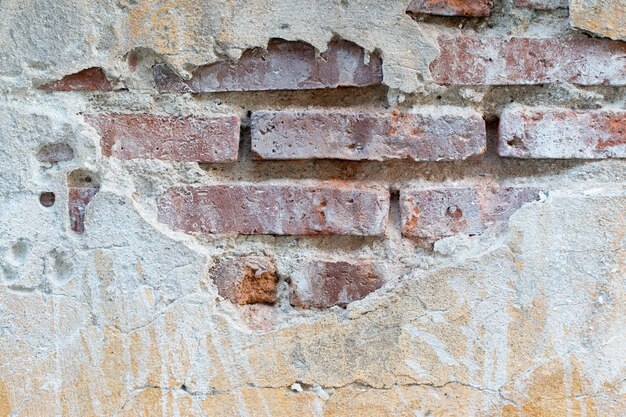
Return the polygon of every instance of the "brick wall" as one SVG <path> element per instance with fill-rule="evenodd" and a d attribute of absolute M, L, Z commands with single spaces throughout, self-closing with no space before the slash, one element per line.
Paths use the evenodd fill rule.
<path fill-rule="evenodd" d="M 140 164 L 144 161 L 159 161 L 163 167 L 181 162 L 197 162 L 210 171 L 214 164 L 230 164 L 230 173 L 251 162 L 262 178 L 248 175 L 240 180 L 200 181 L 191 185 L 173 184 L 156 198 L 157 221 L 177 232 L 198 236 L 268 235 L 301 237 L 332 236 L 372 237 L 385 241 L 397 228 L 404 239 L 420 244 L 455 235 L 480 235 L 502 226 L 519 207 L 539 200 L 550 191 L 550 185 L 530 179 L 510 178 L 506 172 L 480 179 L 469 166 L 495 165 L 505 171 L 513 158 L 529 160 L 626 158 L 626 111 L 607 105 L 573 109 L 566 105 L 527 104 L 532 94 L 520 94 L 523 103 L 495 101 L 496 108 L 466 100 L 423 100 L 424 104 L 388 106 L 360 94 L 383 83 L 382 57 L 377 53 L 368 56 L 360 46 L 348 41 L 332 41 L 320 55 L 307 43 L 272 40 L 265 49 L 249 49 L 236 61 L 220 61 L 193 69 L 191 79 L 184 80 L 165 63 L 157 63 L 140 75 L 166 98 L 193 100 L 203 93 L 250 92 L 258 101 L 245 114 L 196 111 L 183 114 L 139 111 L 122 106 L 85 113 L 84 120 L 94 128 L 100 140 L 100 155 L 123 164 Z M 582 86 L 626 86 L 625 43 L 611 40 L 552 37 L 507 36 L 482 30 L 453 28 L 441 20 L 435 32 L 441 55 L 429 65 L 433 84 L 454 88 L 512 86 L 540 86 L 545 89 L 566 83 Z M 303 260 L 301 283 L 276 271 L 273 257 L 263 257 L 261 263 L 250 261 L 250 254 L 221 263 L 210 274 L 222 296 L 237 304 L 278 303 L 276 275 L 288 280 L 293 290 L 284 296 L 296 308 L 326 308 L 359 300 L 384 285 L 386 256 L 362 255 L 356 250 L 349 260 Z M 37 87 L 52 92 L 127 94 L 123 82 L 110 80 L 101 68 L 90 68 Z M 406 13 L 424 16 L 468 17 L 489 17 L 494 3 L 487 1 L 467 5 L 452 1 L 412 1 Z M 387 161 L 404 161 L 390 169 L 415 163 L 448 162 L 446 166 L 429 165 L 433 171 L 451 168 L 457 173 L 451 181 L 445 173 L 424 184 L 413 184 L 410 175 L 394 182 L 399 175 L 377 174 Z M 98 189 L 90 186 L 69 189 L 71 229 L 82 234 L 86 207 Z M 378 161 L 360 181 L 349 175 L 325 175 L 314 160 L 360 172 L 359 162 Z M 563 3 L 517 1 L 518 8 L 553 9 L 563 7 Z M 286 178 L 284 173 L 301 169 L 298 161 L 310 161 L 313 173 L 302 178 Z M 358 98 L 358 105 L 341 103 L 343 92 Z M 129 70 L 135 73 L 139 54 L 129 58 Z M 327 99 L 308 105 L 308 99 L 326 95 Z M 269 91 L 295 91 L 286 97 Z M 276 161 L 281 161 L 279 174 L 273 175 Z M 256 291 L 273 294 L 255 297 Z M 399 210 L 399 216 L 390 216 L 390 211 Z"/>
<path fill-rule="evenodd" d="M 544 206 L 551 195 L 570 188 L 587 197 L 622 187 L 623 160 L 626 156 L 626 42 L 591 36 L 570 27 L 567 0 L 413 0 L 404 5 L 386 22 L 397 42 L 360 37 L 334 31 L 305 43 L 302 32 L 285 32 L 298 25 L 286 17 L 261 48 L 248 40 L 230 49 L 229 36 L 197 29 L 193 36 L 165 37 L 151 44 L 130 25 L 136 44 L 105 60 L 106 41 L 93 42 L 90 60 L 60 74 L 46 70 L 35 59 L 25 62 L 28 85 L 6 87 L 11 114 L 28 114 L 11 120 L 10 144 L 36 135 L 26 154 L 6 145 L 7 169 L 0 178 L 12 197 L 28 190 L 28 202 L 12 219 L 38 209 L 60 237 L 55 246 L 28 263 L 28 241 L 53 239 L 33 233 L 10 244 L 2 277 L 11 294 L 40 293 L 79 298 L 97 325 L 101 315 L 123 342 L 130 361 L 137 361 L 130 345 L 150 344 L 151 335 L 125 339 L 181 305 L 199 307 L 184 323 L 175 316 L 162 324 L 164 334 L 200 358 L 205 340 L 196 336 L 195 317 L 203 317 L 218 354 L 206 353 L 215 361 L 234 362 L 235 352 L 271 346 L 251 359 L 258 382 L 244 364 L 232 364 L 230 388 L 204 384 L 202 376 L 173 376 L 178 370 L 148 370 L 139 383 L 123 381 L 115 385 L 131 399 L 151 387 L 203 400 L 244 387 L 318 393 L 315 376 L 340 373 L 324 356 L 350 350 L 361 339 L 382 338 L 375 353 L 355 348 L 357 359 L 340 357 L 353 370 L 350 378 L 329 379 L 325 389 L 386 390 L 405 384 L 441 389 L 451 384 L 470 389 L 479 382 L 456 378 L 454 366 L 474 361 L 468 351 L 505 331 L 512 338 L 535 332 L 532 345 L 542 337 L 535 315 L 546 300 L 518 288 L 558 292 L 561 278 L 574 286 L 563 271 L 580 256 L 569 253 L 550 265 L 543 257 L 576 245 L 577 223 Z M 500 395 L 483 415 L 558 415 L 564 408 L 525 391 L 486 383 L 483 391 Z M 544 357 L 526 360 L 535 348 L 505 340 L 505 349 L 518 350 L 505 375 L 511 380 L 565 352 L 569 344 L 557 345 Z M 271 356 L 277 345 L 298 340 L 301 323 L 323 323 L 304 336 L 319 362 L 303 365 L 297 349 Z M 383 395 L 363 409 L 352 411 L 353 399 L 337 414 L 376 415 L 413 415 L 384 407 L 388 398 Z M 148 12 L 129 3 L 126 7 L 169 33 L 180 13 Z M 575 370 L 567 372 L 568 394 L 549 392 L 550 399 L 568 396 L 570 404 L 599 391 L 584 391 Z M 614 274 L 598 248 L 577 247 L 577 254 L 595 253 L 587 274 Z M 393 334 L 390 351 L 429 351 L 422 364 L 385 356 L 387 331 Z M 293 366 L 294 386 L 272 379 L 267 358 Z M 589 210 L 578 216 L 594 223 L 586 230 L 605 230 L 620 219 Z M 467 332 L 463 309 L 482 312 L 475 342 L 462 345 Z M 351 321 L 372 313 L 374 326 L 356 329 L 340 348 L 335 345 Z M 568 299 L 592 306 L 609 289 L 584 287 L 593 299 L 577 300 L 577 289 L 568 287 Z M 564 333 L 585 333 L 593 318 L 590 312 L 588 322 L 574 323 L 557 316 Z M 472 401 L 466 398 L 441 415 L 472 415 Z M 498 367 L 498 348 L 484 349 L 482 367 Z M 271 401 L 249 415 L 282 415 Z M 617 257 L 622 245 L 617 238 L 601 247 Z M 204 59 L 182 60 L 179 55 L 197 47 Z M 240 408 L 221 405 L 220 415 L 244 415 Z M 209 51 L 198 47 L 195 36 L 217 42 Z M 476 292 L 456 304 L 449 301 L 466 288 Z M 525 386 L 553 388 L 553 382 L 538 378 Z M 487 278 L 478 284 L 482 259 L 489 259 Z M 195 9 L 185 23 L 194 28 L 199 20 Z M 341 14 L 349 2 L 339 2 L 338 20 L 355 17 Z M 356 17 L 352 33 L 369 30 Z M 315 338 L 327 325 L 333 327 L 324 341 Z M 455 324 L 441 331 L 435 325 L 447 319 Z M 281 19 L 285 10 L 276 5 L 269 10 Z M 589 410 L 617 410 L 589 402 Z M 510 328 L 489 333 L 495 321 Z M 369 6 L 360 3 L 358 16 L 367 15 Z M 84 340 L 111 338 L 80 333 Z M 171 345 L 158 354 L 176 356 Z M 249 19 L 231 31 L 245 32 Z M 407 337 L 423 340 L 423 345 L 406 343 Z M 81 407 L 81 415 L 104 415 Z M 454 339 L 450 355 L 442 346 Z M 140 415 L 158 415 L 160 406 Z M 95 404 L 108 403 L 99 392 Z M 27 221 L 15 228 L 31 231 Z M 4 415 L 0 383 L 0 417 Z M 273 335 L 257 339 L 249 334 Z"/>

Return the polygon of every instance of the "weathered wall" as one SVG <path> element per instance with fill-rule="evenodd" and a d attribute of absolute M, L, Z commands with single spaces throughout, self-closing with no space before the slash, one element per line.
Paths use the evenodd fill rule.
<path fill-rule="evenodd" d="M 626 43 L 575 30 L 571 26 L 623 40 L 623 2 L 540 0 L 288 1 L 117 0 L 3 0 L 0 4 L 0 380 L 0 417 L 97 416 L 616 416 L 626 414 L 625 278 L 626 272 Z M 613 4 L 613 15 L 599 6 Z"/>

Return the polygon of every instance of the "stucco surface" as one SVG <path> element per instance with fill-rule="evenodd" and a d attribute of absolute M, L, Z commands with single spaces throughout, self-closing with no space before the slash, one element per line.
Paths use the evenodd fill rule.
<path fill-rule="evenodd" d="M 97 111 L 152 112 L 165 115 L 238 115 L 247 124 L 247 110 L 318 106 L 372 108 L 444 103 L 470 105 L 491 120 L 509 102 L 593 108 L 598 103 L 621 109 L 626 101 L 624 88 L 577 87 L 566 84 L 531 87 L 433 87 L 427 66 L 438 56 L 434 22 L 413 20 L 405 12 L 410 1 L 303 1 L 95 0 L 65 1 L 5 0 L 0 3 L 0 269 L 0 416 L 383 416 L 617 416 L 626 413 L 626 287 L 626 181 L 624 160 L 578 161 L 513 161 L 493 157 L 460 163 L 354 162 L 253 162 L 246 147 L 235 165 L 214 166 L 190 162 L 130 161 L 102 157 L 99 135 L 82 115 Z M 452 236 L 425 246 L 401 237 L 397 212 L 392 211 L 385 239 L 356 237 L 192 236 L 169 229 L 157 220 L 157 199 L 171 186 L 232 182 L 305 183 L 333 177 L 349 178 L 360 184 L 384 184 L 389 188 L 442 183 L 467 184 L 477 181 L 536 186 L 543 190 L 541 200 L 522 206 L 508 222 L 480 236 Z M 150 77 L 153 63 L 170 63 L 183 77 L 196 66 L 239 56 L 246 48 L 266 46 L 270 38 L 306 41 L 322 52 L 332 38 L 346 39 L 383 56 L 384 86 L 334 92 L 208 94 L 201 96 L 157 94 Z M 386 285 L 361 301 L 321 311 L 280 306 L 236 306 L 221 297 L 207 273 L 219 257 L 232 254 L 273 256 L 282 275 L 298 279 L 300 259 L 376 258 L 385 270 Z M 508 0 L 495 5 L 492 28 L 470 21 L 466 24 L 496 34 L 581 36 L 570 32 L 565 10 L 536 18 L 532 11 L 519 11 Z M 113 82 L 128 89 L 104 94 L 46 93 L 32 87 L 93 66 L 102 67 Z M 77 168 L 94 173 L 102 187 L 89 205 L 83 235 L 72 233 L 67 214 L 67 176 Z M 42 145 L 61 142 L 72 146 L 74 158 L 57 163 L 36 160 Z M 40 192 L 55 192 L 56 204 L 48 209 L 39 205 Z M 138 55 L 137 71 L 129 70 L 127 59 L 132 52 Z"/>

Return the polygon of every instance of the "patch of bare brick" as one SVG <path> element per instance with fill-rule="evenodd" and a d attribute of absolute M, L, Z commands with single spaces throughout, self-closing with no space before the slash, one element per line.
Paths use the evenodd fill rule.
<path fill-rule="evenodd" d="M 436 83 L 450 85 L 530 85 L 567 82 L 582 85 L 602 85 L 619 86 L 626 85 L 626 68 L 623 57 L 626 53 L 626 43 L 601 39 L 564 40 L 554 39 L 519 38 L 505 39 L 475 35 L 464 34 L 455 36 L 441 35 L 439 39 L 441 54 L 431 65 L 431 73 Z"/>
<path fill-rule="evenodd" d="M 404 236 L 434 239 L 460 234 L 475 235 L 483 233 L 486 228 L 500 222 L 507 221 L 510 216 L 525 203 L 538 200 L 540 196 L 540 190 L 527 187 L 468 187 L 464 188 L 442 187 L 429 189 L 407 189 L 401 190 L 400 197 L 402 232 Z"/>
<path fill-rule="evenodd" d="M 107 113 L 86 115 L 85 119 L 100 133 L 102 153 L 106 156 L 125 160 L 138 159 L 155 159 L 167 161 L 215 162 L 232 162 L 237 160 L 239 143 L 240 125 L 239 118 L 233 116 L 225 117 L 209 117 L 195 116 L 177 117 L 146 114 L 112 114 Z"/>
<path fill-rule="evenodd" d="M 560 108 L 532 107 L 511 106 L 503 111 L 500 119 L 498 152 L 502 156 L 520 158 L 529 158 L 570 159 L 626 158 L 626 111 L 605 109 L 595 110 L 575 110 Z"/>
<path fill-rule="evenodd" d="M 85 232 L 85 215 L 87 206 L 98 192 L 99 188 L 69 188 L 69 194 L 68 198 L 70 225 L 71 230 L 79 234 Z"/>
<path fill-rule="evenodd" d="M 381 113 L 346 111 L 310 111 L 254 112 L 251 123 L 252 150 L 258 159 L 316 159 L 373 160 L 380 161 L 396 159 L 404 159 L 416 161 L 439 161 L 462 160 L 480 155 L 486 150 L 485 123 L 481 115 L 473 110 L 443 106 L 421 108 L 411 113 L 401 113 L 397 112 Z"/>
<path fill-rule="evenodd" d="M 82 91 L 104 91 L 102 92 L 112 91 L 112 87 L 111 83 L 107 78 L 103 68 L 93 67 L 66 76 L 59 80 L 41 85 L 38 88 L 42 90 L 63 92 Z"/>
<path fill-rule="evenodd" d="M 68 181 L 68 210 L 71 230 L 78 234 L 85 232 L 85 220 L 87 207 L 98 192 L 100 188 L 99 181 L 96 175 L 90 171 L 79 169 L 68 174 L 67 183 Z"/>
<path fill-rule="evenodd" d="M 362 261 L 354 262 L 316 260 L 309 264 L 304 275 L 304 281 L 292 280 L 291 285 L 292 290 L 291 303 L 296 306 L 307 308 L 328 308 L 334 306 L 345 306 L 350 303 L 364 298 L 369 294 L 382 287 L 384 280 L 379 265 L 371 261 Z"/>
<path fill-rule="evenodd" d="M 482 17 L 489 16 L 493 5 L 493 0 L 474 0 L 470 1 L 462 0 L 413 0 L 407 8 L 407 12 L 422 14 L 427 14 L 447 16 Z"/>
<path fill-rule="evenodd" d="M 219 295 L 238 305 L 253 304 L 274 304 L 277 299 L 277 284 L 278 280 L 273 262 L 270 258 L 262 257 L 227 257 L 218 260 L 209 272 L 217 287 Z"/>
<path fill-rule="evenodd" d="M 389 193 L 385 190 L 353 188 L 347 183 L 339 182 L 331 184 L 303 185 L 262 185 L 258 184 L 234 185 L 214 185 L 199 187 L 176 187 L 169 190 L 158 201 L 158 220 L 174 229 L 189 233 L 222 234 L 232 233 L 252 235 L 259 234 L 288 235 L 346 235 L 377 236 L 383 234 L 389 208 Z"/>
<path fill-rule="evenodd" d="M 268 45 L 267 50 L 255 49 L 245 51 L 237 62 L 219 62 L 197 68 L 190 80 L 183 80 L 165 65 L 158 64 L 154 68 L 154 80 L 160 92 L 181 92 L 200 93 L 226 91 L 299 90 L 329 88 L 335 88 L 341 86 L 353 86 L 362 87 L 380 84 L 382 80 L 382 61 L 378 55 L 372 53 L 367 64 L 364 50 L 354 43 L 342 40 L 329 43 L 327 50 L 318 56 L 313 46 L 300 42 L 273 40 Z"/>

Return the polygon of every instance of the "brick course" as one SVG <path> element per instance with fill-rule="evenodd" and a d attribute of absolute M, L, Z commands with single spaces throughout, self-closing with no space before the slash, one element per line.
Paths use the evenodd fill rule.
<path fill-rule="evenodd" d="M 85 119 L 101 134 L 101 146 L 103 155 L 125 160 L 136 159 L 157 159 L 167 161 L 232 162 L 237 160 L 239 141 L 240 126 L 238 117 L 208 117 L 196 116 L 176 117 L 145 114 L 106 114 L 85 115 Z"/>
<path fill-rule="evenodd" d="M 501 156 L 521 158 L 580 159 L 618 158 L 626 158 L 626 111 L 605 109 L 576 111 L 571 109 L 539 107 L 539 108 L 513 106 L 506 109 L 501 116 L 499 130 L 499 142 L 498 151 Z"/>
<path fill-rule="evenodd" d="M 289 235 L 346 235 L 377 236 L 383 234 L 389 208 L 389 193 L 383 190 L 352 188 L 346 184 L 342 183 L 335 185 L 240 185 L 215 185 L 199 187 L 178 187 L 168 190 L 158 203 L 158 220 L 175 229 L 191 233 L 219 234 L 232 233 L 255 235 L 260 234 Z"/>
<path fill-rule="evenodd" d="M 435 239 L 460 234 L 477 235 L 482 233 L 489 227 L 499 222 L 505 221 L 520 207 L 525 203 L 538 200 L 540 195 L 540 189 L 524 187 L 440 187 L 428 189 L 407 189 L 401 190 L 400 198 L 402 230 L 403 236 Z"/>
<path fill-rule="evenodd" d="M 154 66 L 154 79 L 159 92 L 181 92 L 200 93 L 226 91 L 300 90 L 354 86 L 361 87 L 380 84 L 382 80 L 382 61 L 378 55 L 372 54 L 366 64 L 364 50 L 350 41 L 332 41 L 326 51 L 317 56 L 314 48 L 308 44 L 278 40 L 269 42 L 267 50 L 255 49 L 246 51 L 237 62 L 219 62 L 197 68 L 190 80 L 182 80 L 165 65 Z"/>
<path fill-rule="evenodd" d="M 396 159 L 406 159 L 416 161 L 462 160 L 482 154 L 486 148 L 485 122 L 480 114 L 469 109 L 446 107 L 425 107 L 411 113 L 379 113 L 344 111 L 313 111 L 259 112 L 253 113 L 251 126 L 252 150 L 258 159 L 316 159 L 373 160 L 380 161 Z"/>
<path fill-rule="evenodd" d="M 604 85 L 619 86 L 626 85 L 626 66 L 622 58 L 626 53 L 626 43 L 601 39 L 564 40 L 552 39 L 520 38 L 504 39 L 479 35 L 464 34 L 460 35 L 442 35 L 438 37 L 441 54 L 431 65 L 432 76 L 436 83 L 450 85 L 456 84 L 467 85 L 530 85 L 565 82 L 582 85 Z"/>

